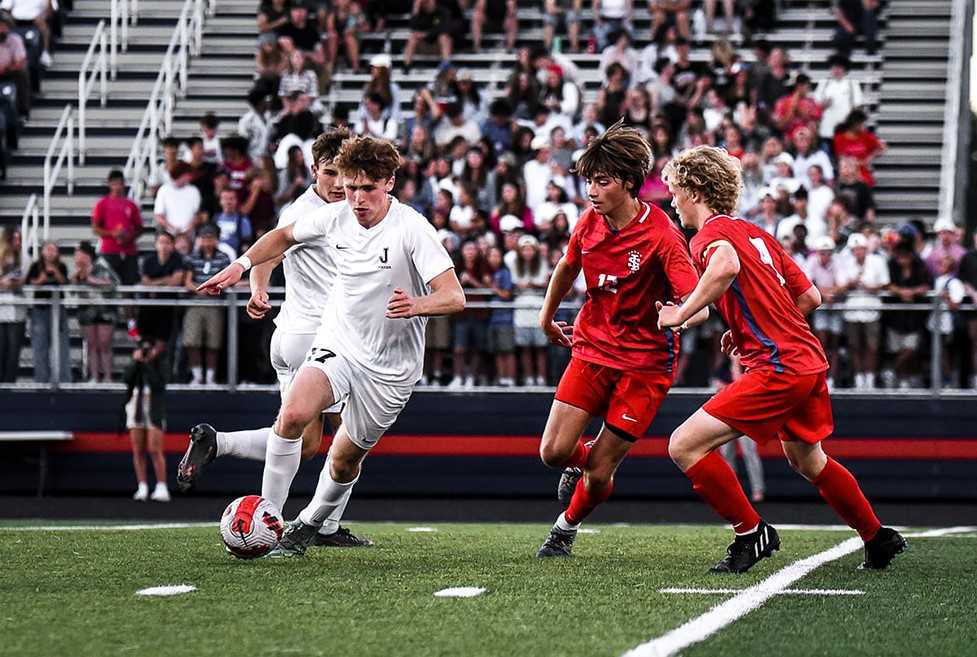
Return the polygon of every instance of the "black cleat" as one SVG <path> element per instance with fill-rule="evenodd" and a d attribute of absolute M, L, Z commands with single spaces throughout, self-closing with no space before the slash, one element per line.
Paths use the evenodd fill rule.
<path fill-rule="evenodd" d="M 307 525 L 297 518 L 293 521 L 288 523 L 276 547 L 266 555 L 266 558 L 282 558 L 303 557 L 307 549 L 313 542 L 319 528 L 313 525 Z"/>
<path fill-rule="evenodd" d="M 341 547 L 368 547 L 374 545 L 373 541 L 367 538 L 358 537 L 348 529 L 340 525 L 336 531 L 326 535 L 317 532 L 312 544 L 314 546 Z"/>
<path fill-rule="evenodd" d="M 892 528 L 882 527 L 871 540 L 865 542 L 864 550 L 865 558 L 861 568 L 877 570 L 886 568 L 896 555 L 900 554 L 908 548 L 908 543 L 904 537 Z"/>
<path fill-rule="evenodd" d="M 570 467 L 563 470 L 557 488 L 557 497 L 559 501 L 564 509 L 568 508 L 577 484 L 583 473 L 582 469 L 574 467 Z"/>
<path fill-rule="evenodd" d="M 727 547 L 727 556 L 710 569 L 710 572 L 719 573 L 745 573 L 754 565 L 763 558 L 772 556 L 773 552 L 778 551 L 780 547 L 779 535 L 773 527 L 761 520 L 756 531 L 746 535 L 736 537 L 733 543 Z"/>
<path fill-rule="evenodd" d="M 548 537 L 538 551 L 536 556 L 540 558 L 557 557 L 570 557 L 574 541 L 577 534 L 577 530 L 572 530 L 566 531 L 554 526 L 551 530 Z"/>
<path fill-rule="evenodd" d="M 217 454 L 217 432 L 210 424 L 202 423 L 193 427 L 190 432 L 190 441 L 186 452 L 179 464 L 177 476 L 177 488 L 184 493 L 193 487 L 200 475 L 202 468 L 213 461 Z"/>

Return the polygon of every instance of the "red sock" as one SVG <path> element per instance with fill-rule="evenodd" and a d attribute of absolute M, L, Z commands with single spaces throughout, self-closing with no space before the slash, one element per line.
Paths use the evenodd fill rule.
<path fill-rule="evenodd" d="M 867 541 L 874 537 L 881 525 L 871 505 L 864 495 L 852 474 L 841 464 L 829 457 L 823 470 L 812 482 L 818 489 L 822 497 L 849 526 L 855 529 L 863 540 Z"/>
<path fill-rule="evenodd" d="M 600 504 L 609 498 L 613 489 L 613 479 L 608 485 L 597 490 L 592 490 L 586 486 L 584 478 L 582 476 L 576 486 L 568 508 L 564 513 L 565 520 L 570 524 L 575 525 L 581 522 Z"/>
<path fill-rule="evenodd" d="M 684 473 L 692 482 L 693 488 L 715 511 L 732 525 L 734 530 L 742 533 L 755 527 L 761 519 L 747 498 L 734 472 L 720 454 L 718 450 L 714 450 L 696 463 Z"/>
<path fill-rule="evenodd" d="M 563 466 L 566 467 L 576 467 L 582 469 L 586 467 L 591 449 L 591 447 L 586 445 L 584 440 L 581 438 L 578 442 L 573 453 Z"/>

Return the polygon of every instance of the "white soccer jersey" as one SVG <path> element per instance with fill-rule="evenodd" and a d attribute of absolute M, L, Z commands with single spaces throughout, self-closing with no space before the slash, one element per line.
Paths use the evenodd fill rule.
<path fill-rule="evenodd" d="M 362 228 L 347 204 L 330 204 L 300 218 L 293 228 L 294 239 L 304 243 L 326 238 L 339 268 L 331 301 L 322 316 L 322 322 L 314 344 L 340 353 L 380 381 L 395 384 L 413 384 L 419 379 L 422 371 L 426 317 L 388 320 L 385 316 L 388 300 L 398 287 L 414 298 L 428 294 L 430 280 L 453 267 L 452 260 L 437 237 L 435 229 L 424 217 L 411 208 L 390 197 L 390 208 L 384 219 L 370 229 Z"/>
<path fill-rule="evenodd" d="M 285 299 L 274 321 L 279 330 L 287 333 L 313 334 L 317 331 L 337 273 L 337 267 L 333 250 L 326 239 L 315 239 L 291 247 L 285 254 L 284 266 L 286 292 Z M 314 186 L 310 186 L 301 196 L 281 212 L 277 227 L 286 226 L 328 204 L 315 191 Z M 344 200 L 334 205 L 346 205 Z"/>

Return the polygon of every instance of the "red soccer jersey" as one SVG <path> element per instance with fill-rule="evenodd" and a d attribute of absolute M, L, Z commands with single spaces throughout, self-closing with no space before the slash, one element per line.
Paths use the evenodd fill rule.
<path fill-rule="evenodd" d="M 655 301 L 678 301 L 694 289 L 698 279 L 683 236 L 663 211 L 643 202 L 639 213 L 620 231 L 614 230 L 602 215 L 590 207 L 579 219 L 568 245 L 565 260 L 570 266 L 582 266 L 586 284 L 586 300 L 575 322 L 573 338 L 573 357 L 622 370 L 664 372 L 672 372 L 678 355 L 680 341 L 672 330 L 660 331 L 657 327 L 658 314 L 655 308 Z"/>
<path fill-rule="evenodd" d="M 707 220 L 691 241 L 691 250 L 697 266 L 704 271 L 714 250 L 707 247 L 718 241 L 728 242 L 736 252 L 740 262 L 740 271 L 727 291 L 721 296 L 716 305 L 732 332 L 733 340 L 741 355 L 741 363 L 748 370 L 772 367 L 777 372 L 807 374 L 825 371 L 828 366 L 824 351 L 797 306 L 796 299 L 813 284 L 776 240 L 762 229 L 747 221 L 718 214 Z"/>

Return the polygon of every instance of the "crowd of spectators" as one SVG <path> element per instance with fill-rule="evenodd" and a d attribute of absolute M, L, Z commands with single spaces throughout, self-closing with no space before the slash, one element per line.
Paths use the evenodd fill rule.
<path fill-rule="evenodd" d="M 515 2 L 418 0 L 398 3 L 336 2 L 306 6 L 290 0 L 268 0 L 258 12 L 255 84 L 248 96 L 250 108 L 234 126 L 221 125 L 212 113 L 201 117 L 199 133 L 188 139 L 165 138 L 159 173 L 151 183 L 156 250 L 137 261 L 134 240 L 142 228 L 137 208 L 125 199 L 121 173 L 109 176 L 109 193 L 92 211 L 99 253 L 121 282 L 194 288 L 276 224 L 278 213 L 310 185 L 311 141 L 330 121 L 318 99 L 338 66 L 360 69 L 362 51 L 354 43 L 362 32 L 382 29 L 388 13 L 409 12 L 411 33 L 402 61 L 410 69 L 416 49 L 428 46 L 443 59 L 432 80 L 409 92 L 396 83 L 391 55 L 363 56 L 370 69 L 358 106 L 350 107 L 350 129 L 396 141 L 405 159 L 392 193 L 429 219 L 452 257 L 471 304 L 460 316 L 429 321 L 424 382 L 462 388 L 554 384 L 561 375 L 567 352 L 548 344 L 536 320 L 543 293 L 580 214 L 588 207 L 585 184 L 574 172 L 573 163 L 592 138 L 619 119 L 645 133 L 655 153 L 654 168 L 639 192 L 642 199 L 672 212 L 661 170 L 678 151 L 701 143 L 722 146 L 743 163 L 744 191 L 738 213 L 776 236 L 818 285 L 828 306 L 811 320 L 830 357 L 836 384 L 862 389 L 922 385 L 929 373 L 923 364 L 934 333 L 945 347 L 942 375 L 950 385 L 977 385 L 977 318 L 955 310 L 977 289 L 977 240 L 970 252 L 962 246 L 963 230 L 944 219 L 931 228 L 917 221 L 887 227 L 876 224 L 872 161 L 887 148 L 869 127 L 861 84 L 849 74 L 853 47 L 875 47 L 874 2 L 838 2 L 838 48 L 827 75 L 816 81 L 790 62 L 787 52 L 757 38 L 738 51 L 723 34 L 761 30 L 772 23 L 776 3 L 705 2 L 701 14 L 686 0 L 652 0 L 650 42 L 635 49 L 632 2 L 604 0 L 589 6 L 597 20 L 587 21 L 582 0 L 543 2 L 545 47 L 520 48 L 500 93 L 491 93 L 449 59 L 459 47 L 468 47 L 464 9 L 471 9 L 470 41 L 479 48 L 489 32 L 514 46 Z M 182 311 L 154 306 L 128 317 L 130 329 L 169 353 L 177 380 L 216 382 L 225 345 L 224 309 L 194 307 Z M 684 334 L 677 383 L 714 386 L 729 378 L 729 365 L 718 349 L 722 321 L 717 319 Z M 242 318 L 240 341 L 253 347 L 240 375 L 260 382 L 271 373 L 250 361 L 267 345 L 269 326 Z M 566 51 L 599 51 L 602 86 L 592 101 L 585 97 L 579 71 Z M 715 34 L 707 64 L 691 58 L 691 40 L 706 32 Z M 99 361 L 99 321 L 88 322 L 89 362 Z M 45 284 L 58 284 L 59 276 L 40 261 L 30 271 Z M 934 293 L 941 303 L 938 312 L 899 309 L 900 303 L 932 303 Z M 582 303 L 585 291 L 580 280 L 567 300 L 570 307 Z M 80 273 L 82 281 L 104 281 L 98 273 Z M 558 318 L 573 321 L 572 308 Z"/>

